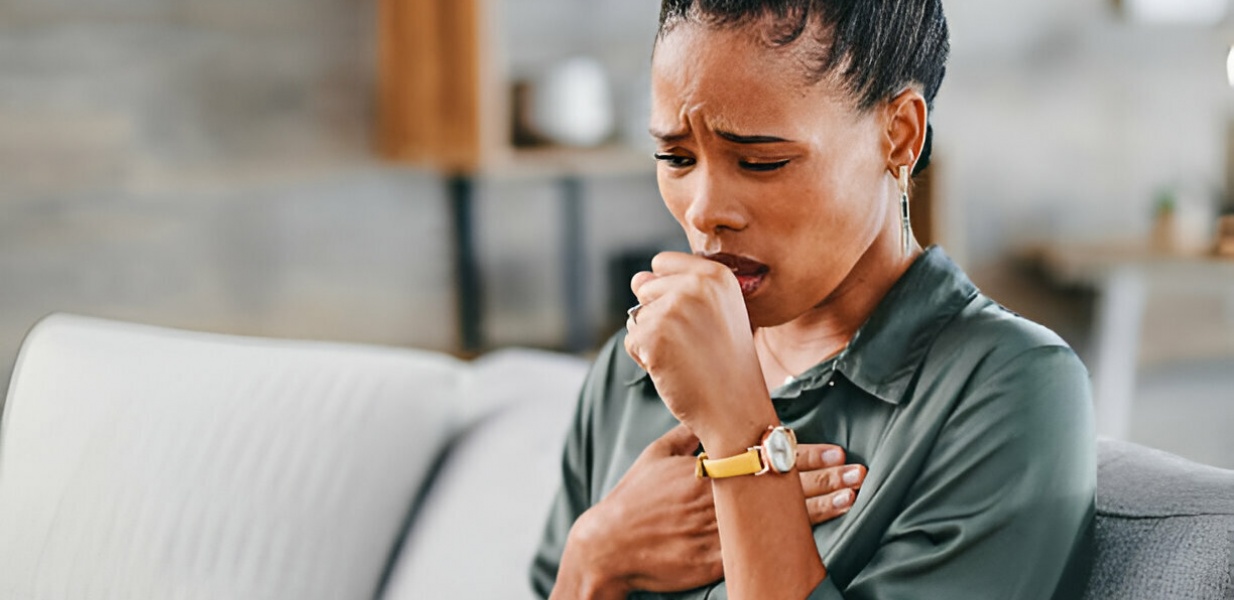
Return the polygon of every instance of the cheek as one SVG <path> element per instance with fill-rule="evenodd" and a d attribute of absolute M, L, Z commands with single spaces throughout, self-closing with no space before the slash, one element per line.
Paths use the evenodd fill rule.
<path fill-rule="evenodd" d="M 689 204 L 687 192 L 680 182 L 668 176 L 662 168 L 657 170 L 657 184 L 663 201 L 666 207 L 678 223 L 684 226 L 684 216 Z"/>
<path fill-rule="evenodd" d="M 768 217 L 777 223 L 774 234 L 783 250 L 793 256 L 811 257 L 806 261 L 790 260 L 788 264 L 795 264 L 795 276 L 827 284 L 834 283 L 834 278 L 850 267 L 864 253 L 881 228 L 882 213 L 870 193 L 870 185 L 860 185 L 856 178 L 819 178 L 809 184 L 798 186 L 794 197 L 767 207 Z"/>

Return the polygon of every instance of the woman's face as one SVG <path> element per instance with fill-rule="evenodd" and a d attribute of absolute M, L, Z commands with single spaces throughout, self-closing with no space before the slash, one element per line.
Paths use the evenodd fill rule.
<path fill-rule="evenodd" d="M 666 205 L 687 234 L 693 251 L 728 264 L 739 278 L 753 325 L 760 327 L 774 326 L 796 319 L 832 296 L 896 215 L 894 202 L 888 197 L 888 138 L 878 110 L 859 112 L 841 85 L 829 78 L 810 85 L 801 55 L 792 48 L 773 49 L 760 40 L 756 27 L 714 28 L 683 22 L 657 44 L 652 67 L 653 102 L 650 129 L 658 145 L 658 184 Z"/>

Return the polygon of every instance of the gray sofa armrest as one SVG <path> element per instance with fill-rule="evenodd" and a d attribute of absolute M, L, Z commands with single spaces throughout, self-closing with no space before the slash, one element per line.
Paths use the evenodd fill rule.
<path fill-rule="evenodd" d="M 1085 599 L 1206 599 L 1225 600 L 1234 596 L 1234 472 L 1198 464 L 1167 453 L 1126 442 L 1102 439 L 1098 444 L 1098 479 L 1094 561 Z"/>

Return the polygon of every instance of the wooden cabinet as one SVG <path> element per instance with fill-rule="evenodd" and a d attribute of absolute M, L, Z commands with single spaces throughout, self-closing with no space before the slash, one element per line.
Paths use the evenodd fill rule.
<path fill-rule="evenodd" d="M 475 170 L 482 162 L 483 133 L 482 98 L 494 91 L 484 75 L 482 15 L 484 0 L 379 0 L 379 77 L 377 143 L 383 156 L 399 161 L 433 166 L 448 171 Z"/>

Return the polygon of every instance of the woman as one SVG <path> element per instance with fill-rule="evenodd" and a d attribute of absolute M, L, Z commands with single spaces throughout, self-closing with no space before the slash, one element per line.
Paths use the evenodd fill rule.
<path fill-rule="evenodd" d="M 1048 598 L 1079 594 L 1096 479 L 1086 370 L 1061 339 L 984 298 L 940 249 L 921 250 L 907 226 L 908 174 L 924 167 L 929 143 L 928 113 L 942 79 L 949 44 L 940 0 L 664 0 L 653 62 L 652 135 L 658 140 L 658 181 L 665 203 L 688 235 L 694 255 L 663 253 L 631 282 L 640 304 L 601 355 L 584 388 L 564 459 L 564 480 L 531 575 L 539 593 L 557 598 Z"/>

